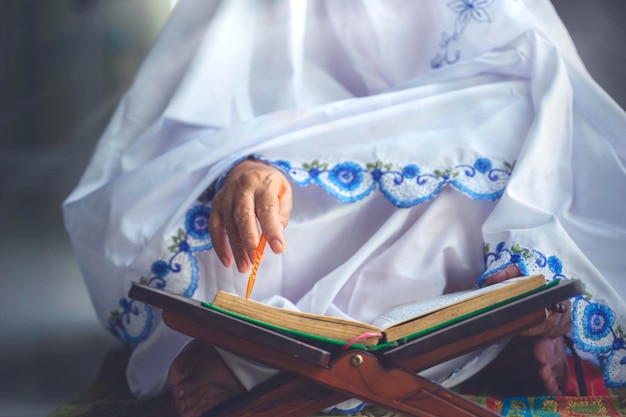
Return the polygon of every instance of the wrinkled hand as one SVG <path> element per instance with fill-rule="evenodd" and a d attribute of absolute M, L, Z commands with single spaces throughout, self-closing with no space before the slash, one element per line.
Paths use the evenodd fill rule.
<path fill-rule="evenodd" d="M 552 311 L 547 308 L 547 318 L 544 323 L 521 333 L 524 336 L 539 336 L 554 339 L 566 335 L 572 328 L 572 316 L 571 303 L 569 300 L 565 300 L 560 303 L 566 306 L 566 310 L 562 313 Z"/>
<path fill-rule="evenodd" d="M 568 300 L 560 302 L 567 307 L 564 312 L 560 313 L 547 309 L 547 317 L 544 323 L 540 325 L 527 330 L 521 333 L 521 335 L 528 336 L 539 336 L 552 339 L 564 336 L 571 330 L 572 326 L 571 313 L 571 302 Z M 514 265 L 511 265 L 506 268 L 491 275 L 485 281 L 485 285 L 489 285 L 493 284 L 521 276 L 521 273 L 518 267 Z"/>
<path fill-rule="evenodd" d="M 259 224 L 269 245 L 274 253 L 282 253 L 285 248 L 283 230 L 287 225 L 292 205 L 292 196 L 290 184 L 280 170 L 257 160 L 247 159 L 238 164 L 229 172 L 222 186 L 213 199 L 211 215 L 209 221 L 209 229 L 214 250 L 225 267 L 232 266 L 233 258 L 240 273 L 246 273 L 250 268 L 260 239 Z M 282 197 L 278 197 L 282 188 Z"/>

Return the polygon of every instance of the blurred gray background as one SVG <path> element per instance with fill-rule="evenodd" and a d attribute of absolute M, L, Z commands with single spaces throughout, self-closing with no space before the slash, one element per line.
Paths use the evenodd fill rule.
<path fill-rule="evenodd" d="M 105 352 L 117 343 L 102 329 L 95 316 L 62 225 L 61 203 L 76 184 L 89 159 L 95 143 L 114 107 L 168 16 L 172 0 L 0 0 L 0 167 L 0 405 L 0 416 L 44 416 L 85 389 L 93 380 Z M 626 4 L 621 0 L 553 0 L 591 74 L 622 107 L 626 109 Z"/>

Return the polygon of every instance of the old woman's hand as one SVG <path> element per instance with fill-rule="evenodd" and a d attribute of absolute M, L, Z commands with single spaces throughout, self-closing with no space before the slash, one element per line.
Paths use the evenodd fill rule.
<path fill-rule="evenodd" d="M 222 186 L 213 199 L 211 215 L 209 221 L 209 229 L 214 250 L 225 267 L 231 266 L 234 259 L 240 273 L 249 272 L 260 238 L 259 226 L 274 253 L 282 253 L 285 248 L 283 230 L 287 225 L 292 205 L 292 196 L 290 184 L 284 174 L 279 170 L 263 162 L 253 159 L 246 159 L 235 166 L 228 174 Z"/>

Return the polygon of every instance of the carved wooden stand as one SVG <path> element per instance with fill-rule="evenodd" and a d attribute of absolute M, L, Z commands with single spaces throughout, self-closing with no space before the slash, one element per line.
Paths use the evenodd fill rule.
<path fill-rule="evenodd" d="M 210 411 L 206 416 L 219 417 L 304 417 L 350 398 L 356 398 L 409 417 L 493 417 L 497 414 L 415 373 L 543 323 L 546 318 L 546 307 L 580 293 L 583 289 L 579 281 L 571 280 L 561 282 L 554 287 L 451 325 L 396 347 L 370 352 L 353 348 L 338 353 L 336 348 L 315 345 L 232 317 L 204 307 L 197 301 L 134 283 L 129 297 L 163 309 L 163 319 L 168 326 L 201 341 L 281 370 L 280 374 L 245 394 Z"/>

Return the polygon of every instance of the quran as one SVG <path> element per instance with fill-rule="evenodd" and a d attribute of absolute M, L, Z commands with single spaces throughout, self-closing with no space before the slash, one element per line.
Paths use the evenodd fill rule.
<path fill-rule="evenodd" d="M 504 300 L 500 305 L 441 326 L 420 336 L 407 338 L 406 343 L 398 342 L 385 343 L 389 347 L 357 345 L 343 342 L 331 346 L 318 339 L 297 337 L 292 333 L 272 329 L 269 324 L 256 324 L 250 319 L 238 319 L 234 313 L 221 313 L 217 307 L 207 308 L 201 301 L 142 284 L 132 283 L 128 296 L 136 301 L 161 310 L 163 322 L 170 328 L 192 337 L 209 346 L 214 346 L 276 369 L 282 372 L 210 414 L 222 417 L 239 417 L 245 415 L 262 417 L 287 416 L 306 416 L 350 398 L 357 398 L 407 416 L 449 416 L 498 417 L 494 413 L 418 374 L 423 370 L 545 323 L 547 319 L 546 308 L 583 292 L 585 288 L 577 278 L 551 281 L 512 300 Z"/>
<path fill-rule="evenodd" d="M 385 347 L 412 339 L 445 326 L 532 294 L 557 284 L 558 280 L 547 282 L 542 274 L 529 277 L 519 277 L 481 288 L 447 294 L 435 299 L 400 305 L 385 312 L 371 324 L 353 320 L 303 312 L 270 306 L 219 290 L 212 302 L 202 302 L 203 306 L 271 329 L 338 344 L 347 344 L 369 348 Z"/>

